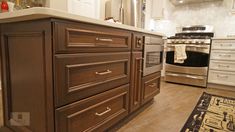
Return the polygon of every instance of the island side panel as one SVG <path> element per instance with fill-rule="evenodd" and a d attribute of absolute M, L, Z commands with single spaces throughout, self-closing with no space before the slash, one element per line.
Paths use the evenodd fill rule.
<path fill-rule="evenodd" d="M 15 131 L 21 131 L 26 132 L 30 131 L 37 132 L 53 132 L 54 130 L 53 94 L 52 57 L 52 41 L 51 20 L 38 20 L 36 21 L 31 21 L 14 23 L 4 24 L 1 25 L 1 49 L 2 71 L 2 81 L 4 104 L 4 126 L 11 129 Z"/>

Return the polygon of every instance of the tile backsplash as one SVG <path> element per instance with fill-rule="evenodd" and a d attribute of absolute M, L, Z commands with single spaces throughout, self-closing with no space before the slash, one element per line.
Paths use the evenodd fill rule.
<path fill-rule="evenodd" d="M 219 1 L 215 2 L 209 2 L 197 4 L 185 5 L 175 7 L 173 11 L 171 12 L 171 16 L 165 20 L 161 20 L 155 21 L 155 25 L 154 30 L 159 31 L 164 33 L 168 36 L 174 35 L 176 31 L 176 27 L 178 27 L 190 25 L 213 25 L 214 27 L 215 37 L 225 37 L 228 35 L 235 34 L 235 15 L 230 14 L 230 10 L 226 5 L 224 1 Z"/>

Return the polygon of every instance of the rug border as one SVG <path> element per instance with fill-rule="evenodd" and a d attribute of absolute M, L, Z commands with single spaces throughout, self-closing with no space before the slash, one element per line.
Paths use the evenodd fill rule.
<path fill-rule="evenodd" d="M 183 131 L 182 131 L 185 127 L 187 124 L 187 122 L 190 118 L 194 111 L 197 107 L 200 102 L 200 101 L 204 94 L 211 95 L 212 96 L 221 97 L 233 100 L 235 100 L 235 98 L 222 96 L 223 95 L 218 95 L 205 92 L 203 92 L 199 98 L 195 106 L 192 110 L 192 111 L 187 119 L 181 129 L 180 132 L 185 132 Z"/>

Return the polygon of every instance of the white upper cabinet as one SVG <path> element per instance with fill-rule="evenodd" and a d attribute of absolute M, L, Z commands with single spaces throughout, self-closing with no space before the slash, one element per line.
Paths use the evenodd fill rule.
<path fill-rule="evenodd" d="M 164 19 L 168 19 L 170 15 L 173 11 L 175 7 L 171 2 L 170 0 L 152 0 L 151 11 L 151 15 L 152 19 L 159 20 Z"/>
<path fill-rule="evenodd" d="M 102 0 L 47 0 L 46 3 L 46 7 L 47 7 L 63 11 L 68 12 L 70 13 L 79 15 L 88 17 L 93 18 L 99 19 L 100 15 L 100 1 Z"/>
<path fill-rule="evenodd" d="M 152 8 L 151 6 L 152 10 L 151 17 L 156 20 L 159 20 L 164 18 L 164 13 L 165 1 L 167 0 L 152 0 Z"/>
<path fill-rule="evenodd" d="M 79 15 L 88 17 L 92 18 L 96 18 L 99 19 L 99 8 L 100 10 L 99 6 L 100 2 L 99 0 L 68 0 L 68 12 L 71 13 Z"/>

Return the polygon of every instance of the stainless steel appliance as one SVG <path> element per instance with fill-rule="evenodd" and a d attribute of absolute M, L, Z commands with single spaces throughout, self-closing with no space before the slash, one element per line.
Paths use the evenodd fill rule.
<path fill-rule="evenodd" d="M 145 18 L 145 14 L 146 0 L 108 0 L 105 4 L 105 18 L 109 18 L 111 17 L 116 20 L 124 24 L 133 26 L 141 28 L 144 28 Z"/>
<path fill-rule="evenodd" d="M 181 32 L 176 34 L 175 36 L 170 37 L 167 39 L 166 58 L 166 69 L 165 80 L 169 82 L 173 82 L 183 84 L 193 85 L 195 86 L 206 87 L 207 85 L 208 68 L 209 62 L 210 51 L 211 41 L 211 37 L 213 37 L 213 27 L 209 26 L 186 26 L 188 27 L 183 27 L 181 28 Z M 175 46 L 182 44 L 186 45 L 186 51 L 187 59 L 185 59 L 183 63 L 175 63 L 174 59 L 175 51 Z"/>
<path fill-rule="evenodd" d="M 145 36 L 144 52 L 143 71 L 143 76 L 145 76 L 156 72 L 161 70 L 162 69 L 163 47 L 163 42 L 162 38 L 147 37 Z"/>

